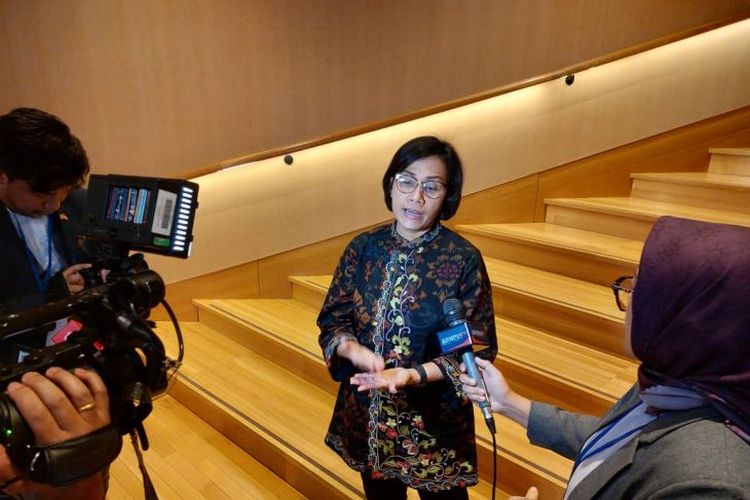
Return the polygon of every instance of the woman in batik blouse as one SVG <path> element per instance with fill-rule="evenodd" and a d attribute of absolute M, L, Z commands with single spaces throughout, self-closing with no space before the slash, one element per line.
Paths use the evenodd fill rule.
<path fill-rule="evenodd" d="M 436 333 L 446 328 L 441 305 L 448 298 L 460 298 L 467 311 L 467 320 L 480 323 L 488 335 L 489 347 L 477 355 L 493 360 L 497 351 L 491 286 L 481 254 L 475 247 L 439 222 L 453 217 L 459 205 L 463 180 L 462 164 L 453 146 L 435 137 L 418 137 L 404 144 L 395 154 L 382 180 L 386 206 L 394 214 L 394 221 L 355 237 L 344 251 L 318 319 L 321 346 L 331 376 L 341 384 L 325 442 L 349 465 L 361 473 L 366 498 L 406 499 L 407 486 L 418 489 L 420 498 L 467 499 L 467 487 L 478 482 L 473 413 L 470 402 L 463 396 L 459 379 L 460 354 L 441 354 Z"/>

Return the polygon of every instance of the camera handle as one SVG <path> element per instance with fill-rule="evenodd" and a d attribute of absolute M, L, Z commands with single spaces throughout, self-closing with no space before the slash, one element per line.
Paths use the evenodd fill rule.
<path fill-rule="evenodd" d="M 46 446 L 32 446 L 29 451 L 32 458 L 28 468 L 28 478 L 33 481 L 45 483 L 55 486 L 61 486 L 68 485 L 90 476 L 102 470 L 114 461 L 119 454 L 122 446 L 122 438 L 118 430 L 114 426 L 110 425 L 86 435 L 73 439 Z"/>
<path fill-rule="evenodd" d="M 112 424 L 80 437 L 49 445 L 33 445 L 33 433 L 8 397 L 0 398 L 0 413 L 6 426 L 3 430 L 2 444 L 5 448 L 13 464 L 25 471 L 30 480 L 56 486 L 62 486 L 76 482 L 105 468 L 119 455 L 122 444 L 121 431 Z"/>

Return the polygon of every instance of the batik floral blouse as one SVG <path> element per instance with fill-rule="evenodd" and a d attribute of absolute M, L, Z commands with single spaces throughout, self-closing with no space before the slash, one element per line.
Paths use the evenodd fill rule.
<path fill-rule="evenodd" d="M 493 360 L 497 351 L 491 285 L 480 252 L 467 241 L 439 224 L 419 239 L 409 242 L 397 233 L 393 223 L 356 236 L 344 251 L 318 319 L 319 341 L 330 373 L 340 386 L 332 418 L 325 441 L 353 469 L 371 473 L 374 478 L 398 478 L 410 486 L 434 491 L 473 485 L 478 481 L 472 404 L 463 396 L 458 378 L 460 354 L 441 355 L 436 333 L 446 328 L 441 305 L 447 298 L 459 298 L 465 306 L 468 320 L 481 323 L 488 335 L 490 346 L 478 355 Z M 336 355 L 336 348 L 343 339 L 353 339 L 384 357 L 386 368 L 415 366 L 432 360 L 440 367 L 445 380 L 404 388 L 392 395 L 386 390 L 359 391 L 348 382 L 356 370 L 349 361 Z"/>

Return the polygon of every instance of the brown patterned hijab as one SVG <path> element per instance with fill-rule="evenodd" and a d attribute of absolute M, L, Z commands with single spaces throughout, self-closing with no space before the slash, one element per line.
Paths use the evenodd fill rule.
<path fill-rule="evenodd" d="M 657 384 L 691 389 L 706 397 L 727 419 L 731 428 L 750 441 L 750 228 L 668 217 L 662 217 L 656 222 L 644 246 L 636 287 L 631 301 L 632 311 L 631 342 L 634 354 L 642 362 L 639 371 L 639 383 L 642 390 Z"/>

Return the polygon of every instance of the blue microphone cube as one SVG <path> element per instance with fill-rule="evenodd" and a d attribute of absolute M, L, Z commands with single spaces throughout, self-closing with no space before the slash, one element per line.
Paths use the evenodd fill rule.
<path fill-rule="evenodd" d="M 437 333 L 442 353 L 445 354 L 466 348 L 472 346 L 472 339 L 468 324 L 464 322 Z"/>

